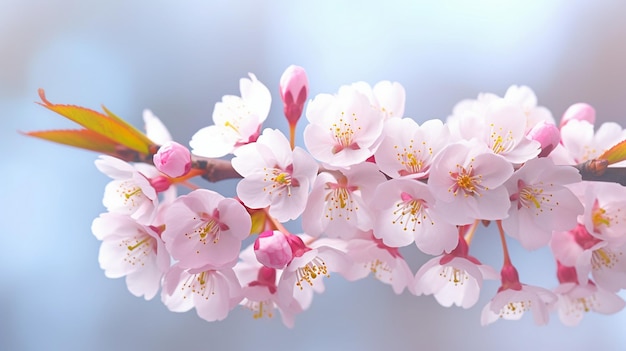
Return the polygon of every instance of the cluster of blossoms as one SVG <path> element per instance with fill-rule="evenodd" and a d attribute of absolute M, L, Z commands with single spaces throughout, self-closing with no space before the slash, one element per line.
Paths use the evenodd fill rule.
<path fill-rule="evenodd" d="M 314 293 L 324 291 L 324 278 L 336 273 L 351 282 L 371 274 L 399 294 L 432 295 L 441 305 L 468 308 L 477 303 L 484 279 L 500 280 L 500 287 L 482 310 L 481 324 L 488 324 L 498 319 L 518 319 L 529 310 L 538 324 L 545 324 L 554 311 L 565 325 L 576 325 L 586 312 L 615 313 L 626 305 L 617 293 L 626 287 L 626 188 L 616 183 L 583 181 L 577 165 L 596 159 L 606 150 L 626 139 L 626 133 L 617 123 L 604 123 L 594 132 L 595 112 L 588 104 L 572 104 L 558 125 L 547 108 L 538 106 L 535 94 L 526 86 L 511 86 L 504 95 L 486 94 L 457 103 L 446 122 L 431 119 L 420 124 L 404 116 L 405 90 L 399 83 L 384 81 L 373 86 L 360 82 L 340 87 L 335 94 L 319 94 L 307 103 L 308 84 L 304 69 L 291 65 L 280 78 L 280 93 L 290 130 L 289 138 L 280 131 L 261 127 L 270 112 L 271 92 L 253 75 L 240 80 L 241 96 L 224 96 L 213 111 L 214 124 L 198 131 L 190 141 L 191 150 L 173 141 L 164 126 L 149 110 L 144 113 L 147 136 L 160 146 L 151 163 L 129 163 L 110 156 L 102 156 L 95 162 L 98 169 L 113 179 L 106 187 L 103 203 L 108 211 L 93 221 L 92 232 L 102 242 L 99 261 L 108 278 L 125 277 L 130 293 L 150 299 L 159 294 L 163 303 L 174 312 L 194 310 L 206 321 L 222 320 L 239 304 L 252 310 L 255 318 L 279 314 L 286 326 L 293 327 L 296 315 L 310 307 Z M 554 256 L 555 285 L 551 288 L 524 284 L 507 250 L 507 237 L 528 250 L 549 246 Z M 240 176 L 236 198 L 227 198 L 212 190 L 199 188 L 187 180 L 200 174 L 197 166 L 225 156 L 227 164 Z M 494 222 L 501 235 L 503 265 L 499 269 L 485 264 L 469 253 L 478 226 Z M 399 249 L 410 245 L 433 258 L 414 271 L 409 267 Z M 303 112 L 308 122 L 302 135 L 306 149 L 295 146 L 295 127 Z M 301 218 L 302 233 L 290 233 L 282 223 Z M 183 186 L 191 189 L 183 195 L 177 195 Z M 243 242 L 251 237 L 255 240 L 249 246 Z"/>

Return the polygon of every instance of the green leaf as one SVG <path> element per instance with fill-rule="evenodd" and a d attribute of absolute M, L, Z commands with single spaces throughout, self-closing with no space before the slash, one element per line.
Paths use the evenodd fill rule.
<path fill-rule="evenodd" d="M 607 160 L 609 165 L 622 161 L 626 160 L 626 140 L 624 140 L 607 150 L 601 155 L 597 158 Z"/>
<path fill-rule="evenodd" d="M 105 108 L 106 115 L 96 111 L 79 106 L 69 105 L 53 104 L 47 100 L 43 89 L 39 89 L 39 94 L 42 101 L 41 105 L 75 122 L 94 133 L 102 137 L 135 151 L 145 154 L 149 154 L 152 143 L 147 136 L 120 118 L 116 116 Z"/>

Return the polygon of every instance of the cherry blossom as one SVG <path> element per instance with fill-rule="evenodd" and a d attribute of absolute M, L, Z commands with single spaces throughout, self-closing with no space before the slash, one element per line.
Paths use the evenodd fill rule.
<path fill-rule="evenodd" d="M 542 122 L 554 125 L 555 121 L 550 111 L 546 108 L 538 105 L 537 97 L 533 90 L 527 86 L 519 86 L 513 85 L 508 88 L 503 98 L 508 103 L 521 107 L 527 121 L 526 128 L 526 132 L 530 131 L 535 125 Z"/>
<path fill-rule="evenodd" d="M 179 261 L 179 266 L 183 268 L 197 268 L 209 265 L 213 267 L 232 267 L 237 260 L 243 239 L 249 235 L 251 227 L 251 220 L 249 215 L 241 204 L 234 199 L 226 198 L 219 194 L 205 189 L 197 189 L 186 195 L 181 196 L 164 210 L 164 219 L 166 227 L 162 237 L 168 250 L 174 259 Z"/>
<path fill-rule="evenodd" d="M 400 178 L 405 177 L 419 179 L 427 178 L 434 158 L 439 151 L 452 141 L 447 125 L 443 124 L 440 120 L 428 120 L 419 126 L 414 120 L 407 118 L 386 120 L 383 132 L 384 138 L 380 146 L 375 153 L 376 163 L 385 174 L 392 178 Z"/>
<path fill-rule="evenodd" d="M 598 286 L 589 280 L 583 284 L 579 283 L 575 267 L 568 267 L 558 263 L 558 274 L 560 285 L 553 290 L 558 297 L 558 301 L 555 307 L 562 323 L 568 326 L 575 326 L 580 323 L 584 314 L 591 311 L 603 314 L 613 314 L 623 309 L 626 304 L 616 293 L 608 291 Z"/>
<path fill-rule="evenodd" d="M 438 255 L 445 251 L 449 252 L 456 247 L 458 239 L 458 232 L 456 226 L 444 219 L 445 215 L 435 208 L 435 199 L 427 185 L 418 181 L 407 179 L 394 179 L 381 184 L 377 188 L 372 205 L 378 215 L 374 219 L 374 236 L 382 240 L 385 245 L 393 247 L 399 247 L 409 245 L 414 242 L 420 250 L 428 254 Z"/>
<path fill-rule="evenodd" d="M 453 252 L 433 258 L 420 267 L 415 276 L 414 291 L 415 295 L 433 295 L 442 306 L 447 307 L 454 305 L 465 308 L 472 307 L 478 301 L 483 279 L 498 279 L 498 274 L 491 266 L 483 265 L 475 258 L 469 255 L 467 242 L 459 236 L 458 246 Z"/>
<path fill-rule="evenodd" d="M 372 106 L 367 96 L 363 94 L 353 87 L 346 87 L 339 90 L 338 95 L 322 94 L 317 95 L 307 106 L 306 115 L 309 122 L 304 131 L 304 141 L 307 148 L 313 157 L 322 162 L 335 167 L 347 167 L 361 163 L 373 155 L 381 140 L 384 117 L 381 111 Z"/>
<path fill-rule="evenodd" d="M 271 104 L 271 95 L 267 87 L 258 80 L 254 74 L 249 73 L 250 79 L 244 78 L 240 79 L 240 87 L 241 97 L 229 95 L 225 95 L 220 102 L 216 104 L 212 116 L 214 125 L 203 128 L 194 134 L 190 142 L 193 154 L 212 158 L 224 156 L 232 152 L 240 146 L 255 141 L 259 134 L 262 124 L 268 116 Z"/>
<path fill-rule="evenodd" d="M 209 322 L 223 320 L 233 308 L 237 306 L 242 299 L 240 284 L 232 268 L 225 268 L 217 270 L 203 268 L 197 269 L 185 269 L 176 263 L 166 274 L 163 281 L 162 301 L 171 312 L 185 312 L 195 308 L 199 317 Z"/>
<path fill-rule="evenodd" d="M 538 325 L 545 325 L 548 321 L 549 313 L 557 300 L 557 296 L 547 289 L 536 286 L 521 284 L 519 280 L 517 271 L 512 265 L 505 265 L 501 271 L 502 285 L 498 290 L 497 294 L 486 304 L 481 313 L 481 324 L 484 325 L 490 324 L 499 319 L 513 320 L 517 320 L 521 318 L 525 312 L 532 311 L 534 322 Z"/>
<path fill-rule="evenodd" d="M 530 250 L 537 249 L 548 244 L 553 230 L 569 230 L 577 225 L 577 216 L 583 213 L 584 209 L 577 197 L 564 185 L 581 181 L 581 177 L 577 170 L 570 167 L 556 166 L 550 159 L 538 158 L 527 162 L 511 176 L 505 185 L 510 194 L 511 206 L 509 210 L 509 216 L 501 221 L 507 234 L 519 240 L 523 247 Z"/>
<path fill-rule="evenodd" d="M 352 166 L 349 170 L 321 172 L 316 178 L 304 212 L 302 216 L 302 226 L 307 235 L 319 236 L 323 233 L 330 237 L 339 237 L 347 239 L 352 237 L 359 231 L 366 231 L 373 228 L 373 215 L 367 203 L 372 200 L 374 191 L 378 184 L 382 183 L 387 179 L 377 169 L 376 165 L 369 163 Z"/>
<path fill-rule="evenodd" d="M 476 219 L 493 220 L 505 218 L 511 205 L 506 188 L 501 185 L 513 174 L 513 166 L 501 156 L 489 152 L 485 145 L 474 139 L 470 141 L 463 141 L 452 144 L 446 147 L 435 157 L 428 182 L 431 191 L 437 200 L 436 204 L 440 210 L 447 213 L 446 220 L 453 224 L 461 225 L 471 223 Z"/>
<path fill-rule="evenodd" d="M 285 221 L 296 218 L 301 215 L 306 205 L 309 188 L 312 183 L 317 172 L 318 166 L 311 156 L 301 148 L 297 147 L 292 151 L 285 136 L 279 130 L 265 129 L 256 142 L 239 148 L 231 162 L 234 169 L 244 177 L 237 185 L 237 195 L 248 208 L 263 208 L 270 205 L 269 213 L 280 221 Z"/>
<path fill-rule="evenodd" d="M 141 223 L 146 224 L 150 224 L 156 214 L 156 209 L 158 205 L 158 200 L 157 193 L 146 176 L 138 171 L 137 168 L 130 164 L 111 156 L 102 155 L 95 162 L 96 166 L 100 171 L 114 179 L 106 185 L 103 201 L 103 205 L 111 212 L 129 215 Z"/>
<path fill-rule="evenodd" d="M 341 250 L 341 247 L 334 247 L 337 240 L 329 239 L 318 239 L 313 241 L 312 237 L 305 236 L 289 235 L 288 237 L 294 256 L 293 260 L 284 269 L 279 281 L 278 292 L 281 299 L 286 299 L 292 296 L 296 299 L 303 310 L 308 309 L 312 301 L 314 291 L 320 293 L 325 290 L 322 277 L 330 277 L 330 272 L 344 272 L 348 270 L 351 263 L 345 252 Z M 310 245 L 306 242 L 312 242 Z"/>
<path fill-rule="evenodd" d="M 278 294 L 278 284 L 282 271 L 265 266 L 258 262 L 255 257 L 252 250 L 253 245 L 241 251 L 241 260 L 234 268 L 236 274 L 242 286 L 242 292 L 243 300 L 239 303 L 243 306 L 251 310 L 255 319 L 266 317 L 271 319 L 277 309 L 280 313 L 283 324 L 292 329 L 295 323 L 295 315 L 304 311 L 293 295 L 283 294 Z"/>
<path fill-rule="evenodd" d="M 380 281 L 391 286 L 393 290 L 396 294 L 401 294 L 405 288 L 412 290 L 413 273 L 405 260 L 402 256 L 397 248 L 386 246 L 381 240 L 374 238 L 370 231 L 362 235 L 347 242 L 345 251 L 353 263 L 350 269 L 344 272 L 343 275 L 347 280 L 352 281 L 364 278 L 370 274 Z"/>
<path fill-rule="evenodd" d="M 371 104 L 382 112 L 385 119 L 389 119 L 393 117 L 403 117 L 404 115 L 406 95 L 404 87 L 399 82 L 381 81 L 377 83 L 372 87 L 367 83 L 362 81 L 354 83 L 349 86 L 343 86 L 339 89 L 356 89 L 361 93 L 367 96 Z"/>
<path fill-rule="evenodd" d="M 623 224 L 626 224 L 626 187 L 614 183 L 594 182 L 585 182 L 583 199 L 585 207 L 585 211 L 582 217 L 582 222 L 590 234 L 602 240 L 607 241 L 614 246 L 621 246 L 626 243 L 626 231 L 623 230 Z"/>
<path fill-rule="evenodd" d="M 626 133 L 619 124 L 612 122 L 603 123 L 594 133 L 594 125 L 586 119 L 572 119 L 561 127 L 561 144 L 553 152 L 550 156 L 554 159 L 556 164 L 568 164 L 573 165 L 594 159 L 606 150 L 613 146 L 621 141 L 626 139 Z"/>
<path fill-rule="evenodd" d="M 107 277 L 112 278 L 126 277 L 126 283 L 129 290 L 134 296 L 144 296 L 146 300 L 152 299 L 159 290 L 162 276 L 168 269 L 170 265 L 170 257 L 159 235 L 160 231 L 157 227 L 142 225 L 129 216 L 116 213 L 103 213 L 92 222 L 92 233 L 102 242 L 99 253 L 99 262 Z"/>

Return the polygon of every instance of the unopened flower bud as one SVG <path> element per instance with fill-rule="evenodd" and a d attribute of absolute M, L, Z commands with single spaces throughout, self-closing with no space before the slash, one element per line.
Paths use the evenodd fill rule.
<path fill-rule="evenodd" d="M 171 141 L 161 146 L 156 154 L 154 155 L 153 160 L 154 164 L 159 171 L 170 177 L 179 177 L 188 173 L 191 169 L 191 155 L 189 149 L 178 143 Z"/>
<path fill-rule="evenodd" d="M 172 183 L 167 177 L 160 175 L 159 176 L 152 178 L 149 179 L 150 183 L 157 193 L 159 193 L 165 191 L 170 187 Z"/>
<path fill-rule="evenodd" d="M 305 71 L 301 66 L 290 65 L 285 71 L 281 77 L 279 87 L 280 95 L 284 105 L 284 113 L 290 125 L 294 127 L 301 116 L 308 93 L 308 79 Z"/>
<path fill-rule="evenodd" d="M 254 244 L 254 251 L 258 261 L 265 266 L 270 268 L 283 269 L 292 260 L 293 256 L 292 250 L 285 235 L 279 231 L 272 231 L 271 230 L 260 233 Z"/>
<path fill-rule="evenodd" d="M 546 123 L 545 121 L 540 121 L 528 132 L 527 137 L 531 139 L 539 142 L 541 146 L 541 151 L 537 157 L 547 157 L 556 147 L 560 142 L 560 132 L 558 128 L 554 125 L 550 123 Z"/>
<path fill-rule="evenodd" d="M 571 120 L 575 120 L 586 121 L 592 124 L 595 124 L 596 114 L 595 109 L 591 106 L 585 103 L 577 103 L 570 106 L 565 112 L 561 120 L 560 125 L 561 128 Z"/>

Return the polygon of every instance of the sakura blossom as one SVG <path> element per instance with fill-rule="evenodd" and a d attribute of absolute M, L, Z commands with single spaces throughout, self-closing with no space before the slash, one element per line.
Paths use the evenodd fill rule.
<path fill-rule="evenodd" d="M 451 224 L 446 220 L 444 212 L 439 212 L 435 206 L 435 198 L 427 185 L 418 181 L 407 179 L 394 179 L 381 184 L 377 187 L 372 206 L 379 214 L 374 221 L 374 236 L 382 240 L 385 245 L 392 247 L 400 247 L 409 245 L 414 242 L 420 250 L 428 254 L 438 255 L 444 252 L 449 252 L 456 247 L 458 239 L 458 231 L 455 225 Z"/>
<path fill-rule="evenodd" d="M 101 268 L 105 270 L 105 275 L 110 278 L 126 277 L 126 283 L 129 290 L 134 296 L 144 296 L 146 300 L 152 299 L 157 293 L 160 288 L 161 278 L 170 266 L 170 257 L 159 235 L 160 230 L 156 227 L 140 224 L 131 217 L 126 215 L 115 213 L 103 213 L 92 222 L 92 233 L 102 242 L 99 253 L 99 261 Z"/>
<path fill-rule="evenodd" d="M 285 221 L 296 218 L 302 214 L 306 205 L 310 185 L 312 184 L 318 168 L 317 164 L 307 152 L 298 147 L 291 149 L 285 136 L 279 130 L 265 129 L 257 142 L 241 147 L 235 152 L 235 156 L 232 160 L 232 166 L 244 178 L 237 184 L 237 193 L 242 202 L 250 208 L 263 208 L 270 205 L 269 213 L 280 221 Z"/>
<path fill-rule="evenodd" d="M 349 269 L 342 273 L 347 280 L 352 281 L 364 278 L 370 274 L 383 283 L 390 285 L 396 294 L 401 294 L 407 288 L 412 291 L 413 274 L 409 266 L 397 248 L 386 246 L 381 240 L 374 238 L 371 232 L 366 232 L 351 240 L 346 244 L 345 251 L 350 259 L 353 263 Z"/>
<path fill-rule="evenodd" d="M 221 157 L 231 153 L 240 146 L 255 141 L 259 134 L 262 124 L 268 116 L 271 104 L 271 94 L 268 88 L 259 81 L 254 74 L 249 74 L 249 78 L 241 78 L 240 83 L 241 96 L 226 95 L 215 106 L 212 117 L 215 124 L 199 130 L 192 138 L 190 142 L 193 154 L 206 157 Z"/>
<path fill-rule="evenodd" d="M 366 82 L 361 81 L 354 83 L 349 86 L 343 86 L 339 89 L 356 89 L 363 94 L 367 96 L 371 104 L 382 112 L 386 120 L 395 117 L 404 117 L 406 94 L 404 87 L 400 83 L 388 81 L 387 80 L 378 82 L 372 87 Z"/>
<path fill-rule="evenodd" d="M 105 187 L 102 202 L 107 211 L 92 221 L 92 233 L 101 242 L 98 260 L 107 278 L 125 277 L 128 291 L 149 301 L 160 292 L 162 303 L 173 312 L 195 311 L 205 321 L 223 321 L 237 305 L 250 310 L 253 319 L 280 317 L 284 325 L 294 329 L 296 316 L 310 309 L 316 294 L 324 293 L 333 280 L 355 281 L 370 276 L 390 286 L 395 294 L 432 295 L 442 306 L 470 308 L 485 294 L 493 296 L 481 311 L 480 324 L 487 325 L 500 319 L 517 320 L 530 311 L 536 324 L 546 324 L 553 313 L 567 326 L 576 326 L 587 312 L 610 314 L 623 310 L 626 304 L 621 296 L 626 288 L 626 180 L 623 166 L 626 159 L 626 131 L 613 121 L 595 127 L 596 109 L 585 103 L 575 103 L 565 111 L 558 127 L 550 111 L 539 105 L 535 91 L 524 85 L 511 85 L 503 96 L 488 92 L 458 102 L 445 122 L 436 118 L 419 122 L 404 116 L 407 95 L 401 83 L 384 80 L 372 85 L 363 81 L 340 86 L 336 93 L 320 93 L 307 102 L 310 81 L 304 68 L 293 64 L 284 71 L 277 86 L 289 132 L 261 127 L 271 112 L 272 92 L 251 73 L 239 81 L 240 96 L 226 95 L 213 107 L 213 125 L 198 130 L 190 139 L 191 151 L 173 139 L 163 122 L 149 110 L 144 110 L 145 135 L 105 109 L 104 114 L 89 110 L 90 121 L 79 121 L 84 130 L 33 132 L 24 134 L 102 152 L 95 166 L 111 179 Z M 522 281 L 513 262 L 521 251 L 510 254 L 507 238 L 514 238 L 523 250 L 549 255 L 556 264 L 556 282 L 547 288 Z M 48 102 L 41 91 L 42 105 L 69 118 L 87 113 L 85 108 Z M 199 178 L 212 182 L 238 178 L 232 197 L 204 186 Z M 480 228 L 496 225 L 500 237 L 481 234 Z M 412 254 L 431 256 L 420 267 L 413 266 Z M 303 136 L 295 135 L 303 110 L 306 116 Z M 499 275 L 492 263 L 493 255 L 503 260 Z M 498 289 L 491 292 L 486 280 L 500 280 Z M 485 241 L 497 244 L 485 250 Z"/>
<path fill-rule="evenodd" d="M 447 307 L 454 305 L 465 308 L 473 307 L 478 300 L 484 279 L 498 279 L 498 274 L 492 267 L 482 264 L 474 257 L 469 255 L 469 249 L 465 238 L 459 235 L 456 249 L 450 253 L 434 257 L 419 268 L 414 279 L 414 295 L 433 295 L 442 306 Z"/>
<path fill-rule="evenodd" d="M 562 231 L 571 229 L 577 225 L 577 217 L 583 213 L 584 209 L 577 197 L 565 185 L 582 181 L 580 174 L 572 167 L 556 166 L 550 159 L 542 158 L 536 158 L 528 161 L 509 178 L 505 184 L 510 196 L 511 204 L 508 217 L 501 221 L 507 234 L 519 240 L 523 247 L 529 250 L 533 250 L 547 245 L 554 230 Z"/>
<path fill-rule="evenodd" d="M 185 312 L 195 308 L 199 317 L 209 322 L 223 320 L 228 314 L 242 300 L 241 286 L 232 268 L 225 268 L 218 270 L 199 268 L 201 269 L 185 269 L 176 264 L 166 273 L 163 283 L 162 300 L 169 310 L 175 312 Z"/>
<path fill-rule="evenodd" d="M 307 105 L 306 116 L 309 122 L 304 131 L 304 142 L 311 155 L 320 161 L 333 167 L 347 167 L 363 162 L 374 154 L 381 141 L 384 117 L 381 111 L 371 105 L 368 97 L 353 87 L 344 87 L 336 95 L 324 94 L 319 94 Z"/>
<path fill-rule="evenodd" d="M 374 224 L 373 214 L 368 204 L 374 197 L 374 191 L 379 184 L 383 183 L 387 179 L 377 169 L 376 165 L 369 163 L 352 166 L 349 170 L 321 172 L 316 178 L 302 217 L 302 226 L 307 235 L 319 236 L 323 233 L 330 237 L 339 237 L 348 239 L 356 235 L 357 231 L 366 231 L 372 229 Z"/>
<path fill-rule="evenodd" d="M 243 206 L 236 200 L 224 197 L 216 192 L 204 189 L 198 189 L 180 197 L 164 210 L 165 231 L 163 232 L 162 237 L 168 250 L 174 259 L 178 261 L 181 267 L 195 269 L 206 266 L 217 267 L 231 267 L 237 261 L 243 239 L 249 235 L 251 227 L 251 219 Z"/>
<path fill-rule="evenodd" d="M 409 178 L 420 179 L 427 178 L 434 158 L 446 145 L 453 141 L 447 126 L 439 120 L 429 120 L 420 125 L 410 118 L 394 118 L 385 122 L 383 132 L 384 138 L 380 146 L 375 153 L 376 163 L 385 174 L 392 178 Z"/>
<path fill-rule="evenodd" d="M 491 153 L 486 146 L 474 138 L 470 141 L 462 141 L 451 144 L 443 149 L 434 159 L 428 183 L 432 193 L 436 200 L 437 207 L 448 214 L 446 218 L 451 224 L 464 225 L 472 222 L 476 219 L 495 220 L 507 217 L 511 205 L 506 188 L 502 185 L 513 173 L 513 168 L 510 162 L 499 155 Z"/>
<path fill-rule="evenodd" d="M 150 224 L 156 214 L 158 203 L 157 193 L 146 176 L 137 170 L 134 166 L 119 159 L 109 156 L 101 155 L 99 159 L 95 162 L 96 166 L 100 171 L 113 179 L 105 188 L 103 203 L 108 211 L 128 215 L 142 223 L 146 224 Z"/>

